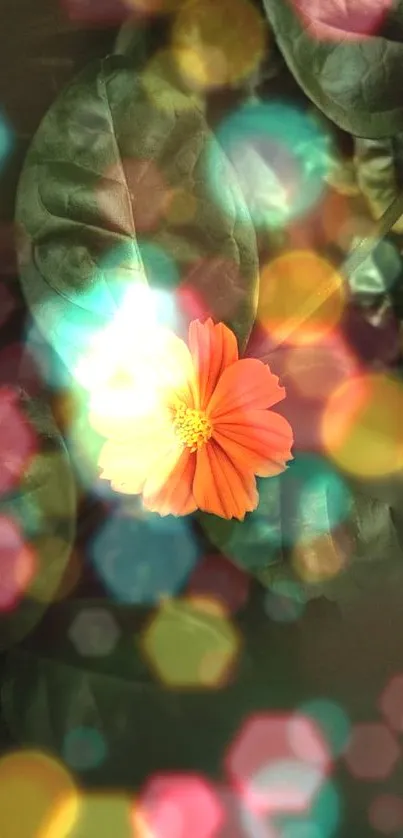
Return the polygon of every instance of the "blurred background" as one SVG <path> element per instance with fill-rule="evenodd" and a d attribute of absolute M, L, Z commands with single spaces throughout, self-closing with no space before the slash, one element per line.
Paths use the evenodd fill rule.
<path fill-rule="evenodd" d="M 343 607 L 323 595 L 300 606 L 285 586 L 269 597 L 263 583 L 240 571 L 216 551 L 206 557 L 206 569 L 186 584 L 207 598 L 220 587 L 228 621 L 203 609 L 178 616 L 187 623 L 208 621 L 200 631 L 224 636 L 224 661 L 221 688 L 193 691 L 176 687 L 154 666 L 132 664 L 129 637 L 151 638 L 151 608 L 103 610 L 107 587 L 83 560 L 92 538 L 111 511 L 108 502 L 81 494 L 76 540 L 62 588 L 75 596 L 62 595 L 20 647 L 18 688 L 13 691 L 14 671 L 3 654 L 4 703 L 28 719 L 42 714 L 50 719 L 67 686 L 69 666 L 86 671 L 74 688 L 84 694 L 101 678 L 93 693 L 104 696 L 104 707 L 93 704 L 90 724 L 70 718 L 67 698 L 62 712 L 73 732 L 68 740 L 59 737 L 65 761 L 27 741 L 17 744 L 5 718 L 2 722 L 3 757 L 0 761 L 0 816 L 5 824 L 2 838 L 134 838 L 340 838 L 403 835 L 403 576 L 398 561 L 384 575 L 368 566 L 364 589 Z M 16 188 L 25 154 L 44 114 L 68 82 L 88 63 L 113 51 L 120 27 L 130 16 L 128 7 L 113 0 L 3 0 L 0 40 L 0 137 L 4 147 L 0 177 L 0 385 L 13 385 L 20 380 L 22 365 L 31 382 L 42 374 L 23 365 L 24 344 L 29 317 L 19 287 L 16 253 L 19 232 L 14 223 Z M 325 123 L 339 151 L 339 167 L 329 179 L 327 198 L 300 222 L 291 223 L 284 234 L 294 246 L 323 247 L 340 258 L 347 253 L 355 232 L 329 243 L 329 226 L 348 211 L 358 223 L 358 238 L 371 218 L 367 203 L 351 177 L 353 139 Z M 378 291 L 363 302 L 352 299 L 344 326 L 359 356 L 371 365 L 400 369 L 400 292 L 391 297 Z M 249 83 L 248 95 L 277 96 L 312 107 L 286 68 L 274 44 L 261 76 Z M 210 94 L 207 115 L 213 128 L 246 91 L 236 86 Z M 6 802 L 25 794 L 36 814 L 15 832 Z M 109 715 L 121 719 L 121 737 L 112 758 L 113 771 L 104 771 Z M 38 658 L 43 668 L 64 661 L 57 678 L 57 695 L 40 687 Z M 261 235 L 259 246 L 262 259 L 281 245 L 276 238 Z M 95 630 L 85 600 L 98 601 Z M 72 778 L 87 794 L 77 816 L 77 794 Z M 68 804 L 55 813 L 52 802 L 59 792 Z M 164 37 L 164 20 L 155 22 L 156 43 Z M 269 803 L 258 803 L 262 788 L 270 788 Z M 169 618 L 161 627 L 162 638 L 171 637 Z M 167 651 L 154 626 L 160 657 Z M 135 738 L 127 729 L 134 718 L 139 726 Z M 138 815 L 134 798 L 140 787 L 142 806 Z M 392 236 L 394 251 L 400 253 L 400 236 Z M 393 513 L 400 538 L 399 503 Z M 36 809 L 31 799 L 42 796 L 44 805 Z M 206 643 L 207 654 L 217 654 L 217 648 Z M 68 642 L 67 626 L 76 626 Z M 143 812 L 151 819 L 146 830 Z M 236 795 L 244 791 L 242 807 Z M 63 425 L 54 408 L 56 423 Z"/>

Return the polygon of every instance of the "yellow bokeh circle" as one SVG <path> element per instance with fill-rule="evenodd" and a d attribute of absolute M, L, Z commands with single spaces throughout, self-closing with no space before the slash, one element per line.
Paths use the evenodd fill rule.
<path fill-rule="evenodd" d="M 258 310 L 259 322 L 276 342 L 288 341 L 296 345 L 305 345 L 315 343 L 333 331 L 340 321 L 344 308 L 346 292 L 343 278 L 328 261 L 309 250 L 299 250 L 283 254 L 267 264 L 261 271 Z"/>
<path fill-rule="evenodd" d="M 265 50 L 267 29 L 263 19 L 255 6 L 248 0 L 196 0 L 196 2 L 184 3 L 176 18 L 173 28 L 172 43 L 179 70 L 189 82 L 200 88 L 207 89 L 236 83 L 257 69 Z"/>
<path fill-rule="evenodd" d="M 370 373 L 350 378 L 334 391 L 326 403 L 322 419 L 322 440 L 325 450 L 338 467 L 356 477 L 369 478 L 380 478 L 398 472 L 403 466 L 403 388 L 399 381 L 383 373 Z"/>
<path fill-rule="evenodd" d="M 79 812 L 79 793 L 69 773 L 61 763 L 39 751 L 19 751 L 8 754 L 0 760 L 0 836 L 14 838 L 69 838 Z"/>

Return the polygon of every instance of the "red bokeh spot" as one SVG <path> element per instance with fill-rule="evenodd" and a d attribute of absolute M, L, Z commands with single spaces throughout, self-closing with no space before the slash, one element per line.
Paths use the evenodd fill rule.
<path fill-rule="evenodd" d="M 128 17 L 129 13 L 128 6 L 121 0 L 60 0 L 65 13 L 70 20 L 79 24 L 94 26 L 107 26 L 105 27 L 120 25 Z"/>
<path fill-rule="evenodd" d="M 219 602 L 225 609 L 228 614 L 236 613 L 247 601 L 250 583 L 250 578 L 244 571 L 236 566 L 223 556 L 219 554 L 212 554 L 205 557 L 196 567 L 189 580 L 187 592 L 190 596 L 205 596 Z"/>
<path fill-rule="evenodd" d="M 393 677 L 382 693 L 380 701 L 381 710 L 390 727 L 397 732 L 403 732 L 403 673 Z"/>
<path fill-rule="evenodd" d="M 29 464 L 36 452 L 37 444 L 35 434 L 18 404 L 18 394 L 10 388 L 0 387 L 0 493 L 6 493 L 16 488 L 23 477 Z"/>
<path fill-rule="evenodd" d="M 325 405 L 321 430 L 323 444 L 327 453 L 340 469 L 360 478 L 370 477 L 375 478 L 391 475 L 399 471 L 403 465 L 403 432 L 401 422 L 403 406 L 403 387 L 397 378 L 379 372 L 369 374 L 352 376 L 346 380 L 332 392 Z"/>
<path fill-rule="evenodd" d="M 0 351 L 0 385 L 7 385 L 12 389 L 17 381 L 31 394 L 36 394 L 43 385 L 44 378 L 39 363 L 35 360 L 35 356 L 31 349 L 22 343 L 12 343 Z"/>
<path fill-rule="evenodd" d="M 152 838 L 215 838 L 224 819 L 224 812 L 218 796 L 207 780 L 197 774 L 159 774 L 153 776 L 146 784 L 137 802 L 133 816 L 135 826 L 143 826 L 145 834 Z"/>
<path fill-rule="evenodd" d="M 388 11 L 392 6 L 393 0 L 342 0 L 325 0 L 292 0 L 293 5 L 303 24 L 309 31 L 310 35 L 326 41 L 355 40 L 364 40 L 378 31 L 382 24 Z"/>
<path fill-rule="evenodd" d="M 305 811 L 310 805 L 315 794 L 329 771 L 331 762 L 330 752 L 321 732 L 315 725 L 312 719 L 296 714 L 279 713 L 271 715 L 262 715 L 251 717 L 242 727 L 230 747 L 225 760 L 225 766 L 233 784 L 247 804 L 254 811 L 277 813 Z"/>
<path fill-rule="evenodd" d="M 121 166 L 109 168 L 104 177 L 99 180 L 96 190 L 97 203 L 104 219 L 110 229 L 115 229 L 119 220 L 116 211 L 116 202 L 111 202 L 111 180 L 116 182 L 116 189 L 121 189 L 123 202 L 128 191 L 137 234 L 142 234 L 156 230 L 161 217 L 165 214 L 169 205 L 173 192 L 165 181 L 153 159 L 123 158 Z"/>
<path fill-rule="evenodd" d="M 313 346 L 289 346 L 284 359 L 284 374 L 287 386 L 291 384 L 299 394 L 309 399 L 323 403 L 332 393 L 339 386 L 354 375 L 358 375 L 359 371 L 358 361 L 339 333 L 335 331 Z"/>
<path fill-rule="evenodd" d="M 33 550 L 24 543 L 22 535 L 17 525 L 12 519 L 1 515 L 0 520 L 0 611 L 4 612 L 9 611 L 16 607 L 26 592 L 35 574 L 35 558 Z"/>
<path fill-rule="evenodd" d="M 369 811 L 369 822 L 374 829 L 386 835 L 394 834 L 403 827 L 403 798 L 390 794 L 379 794 L 372 802 Z"/>
<path fill-rule="evenodd" d="M 400 748 L 395 738 L 385 725 L 381 723 L 363 723 L 355 726 L 352 732 L 348 747 L 345 753 L 345 760 L 348 768 L 355 777 L 364 780 L 384 780 L 390 775 L 400 755 Z"/>

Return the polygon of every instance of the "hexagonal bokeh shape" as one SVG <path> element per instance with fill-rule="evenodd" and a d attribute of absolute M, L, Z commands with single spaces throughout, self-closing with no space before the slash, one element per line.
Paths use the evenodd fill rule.
<path fill-rule="evenodd" d="M 96 572 L 114 600 L 122 603 L 154 606 L 158 604 L 161 598 L 175 596 L 181 590 L 197 564 L 200 549 L 187 517 L 164 516 L 149 512 L 142 518 L 133 516 L 121 515 L 118 508 L 109 516 L 107 521 L 96 533 L 90 548 L 90 553 Z"/>
<path fill-rule="evenodd" d="M 71 769 L 79 771 L 90 770 L 97 767 L 105 760 L 107 753 L 107 748 L 106 741 L 102 733 L 98 729 L 88 726 L 72 727 L 64 737 L 63 748 L 63 757 L 64 761 Z"/>
<path fill-rule="evenodd" d="M 382 692 L 380 700 L 380 708 L 385 718 L 392 730 L 399 732 L 403 732 L 403 673 L 393 677 Z"/>
<path fill-rule="evenodd" d="M 80 792 L 71 774 L 60 761 L 38 750 L 17 750 L 6 754 L 0 760 L 0 835 L 5 838 L 34 838 L 59 838 L 71 835 L 80 807 Z"/>
<path fill-rule="evenodd" d="M 165 601 L 144 631 L 142 638 L 142 649 L 158 678 L 167 686 L 175 688 L 220 688 L 228 681 L 239 653 L 241 639 L 236 629 L 226 615 L 203 605 L 202 599 L 194 601 L 182 599 Z"/>
<path fill-rule="evenodd" d="M 171 773 L 153 775 L 146 783 L 133 810 L 133 825 L 141 834 L 156 838 L 189 838 L 215 838 L 224 818 L 224 811 L 212 785 L 203 777 L 197 774 Z"/>
<path fill-rule="evenodd" d="M 395 834 L 398 830 L 403 828 L 403 798 L 393 794 L 378 794 L 372 801 L 369 809 L 368 818 L 372 828 L 385 835 L 390 835 Z"/>
<path fill-rule="evenodd" d="M 400 750 L 397 740 L 389 729 L 383 723 L 362 723 L 356 725 L 352 730 L 350 740 L 344 756 L 345 761 L 350 773 L 359 779 L 368 781 L 385 780 L 391 773 L 400 755 Z"/>
<path fill-rule="evenodd" d="M 152 835 L 139 832 L 138 835 L 133 833 L 131 819 L 132 801 L 129 795 L 118 790 L 112 791 L 103 788 L 102 791 L 95 791 L 85 792 L 81 790 L 79 801 L 79 809 L 73 826 L 68 835 L 61 833 L 46 833 L 42 838 L 103 838 L 103 836 L 114 836 L 118 838 L 153 838 Z"/>
<path fill-rule="evenodd" d="M 246 721 L 238 732 L 225 757 L 225 767 L 233 785 L 241 794 L 246 803 L 255 811 L 278 813 L 286 811 L 303 812 L 307 810 L 328 773 L 331 763 L 329 750 L 321 732 L 312 719 L 295 713 L 274 713 L 254 715 Z"/>
<path fill-rule="evenodd" d="M 104 607 L 85 607 L 74 619 L 69 630 L 69 637 L 79 654 L 90 657 L 102 657 L 111 653 L 117 644 L 120 632 L 115 619 L 111 613 Z"/>

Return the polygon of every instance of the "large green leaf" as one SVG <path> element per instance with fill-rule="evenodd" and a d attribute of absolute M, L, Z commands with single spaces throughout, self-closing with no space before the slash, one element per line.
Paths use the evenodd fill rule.
<path fill-rule="evenodd" d="M 207 174 L 213 138 L 199 102 L 177 87 L 169 63 L 143 75 L 123 56 L 113 56 L 89 66 L 60 96 L 42 122 L 28 154 L 19 186 L 16 217 L 21 228 L 20 265 L 23 291 L 38 326 L 71 370 L 91 334 L 111 320 L 125 289 L 142 283 L 170 292 L 190 276 L 190 292 L 236 332 L 240 345 L 244 346 L 254 320 L 258 276 L 256 239 L 250 216 L 227 157 L 217 148 L 214 179 L 223 182 L 228 199 L 224 207 L 216 206 Z M 182 220 L 173 212 L 158 209 L 163 198 L 182 201 Z M 218 282 L 218 272 L 226 279 L 222 288 Z"/>
<path fill-rule="evenodd" d="M 403 112 L 400 81 L 403 51 L 402 2 L 387 5 L 394 7 L 392 20 L 389 27 L 371 26 L 371 17 L 380 10 L 379 4 L 362 4 L 340 0 L 329 0 L 325 3 L 312 4 L 307 0 L 262 0 L 279 46 L 289 68 L 305 92 L 324 113 L 344 130 L 357 136 L 372 138 L 392 136 L 403 129 Z M 359 18 L 360 5 L 362 10 L 362 34 L 351 39 L 351 20 Z M 339 28 L 320 25 L 321 21 L 338 22 Z M 312 18 L 309 27 L 301 12 Z"/>

